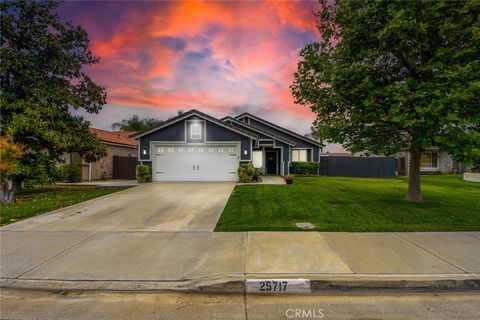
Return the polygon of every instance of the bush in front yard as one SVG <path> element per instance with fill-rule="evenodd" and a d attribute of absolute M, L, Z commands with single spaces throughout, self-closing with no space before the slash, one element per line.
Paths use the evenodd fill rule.
<path fill-rule="evenodd" d="M 146 183 L 151 182 L 151 174 L 149 166 L 145 165 L 137 165 L 136 168 L 136 178 L 137 182 L 142 183 Z"/>
<path fill-rule="evenodd" d="M 77 182 L 81 182 L 81 169 L 78 165 L 74 164 L 66 164 L 59 167 L 58 167 L 56 180 L 63 182 L 68 182 L 72 183 Z"/>
<path fill-rule="evenodd" d="M 317 162 L 292 162 L 292 168 L 291 173 L 298 175 L 318 175 L 319 163 Z"/>
<path fill-rule="evenodd" d="M 240 165 L 237 171 L 239 179 L 239 182 L 243 183 L 247 183 L 255 181 L 257 181 L 260 174 L 259 170 L 252 165 L 254 164 L 249 163 L 248 164 L 244 164 Z"/>

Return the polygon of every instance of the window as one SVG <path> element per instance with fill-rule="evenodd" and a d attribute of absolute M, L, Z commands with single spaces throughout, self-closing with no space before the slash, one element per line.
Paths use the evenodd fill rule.
<path fill-rule="evenodd" d="M 421 167 L 428 168 L 437 168 L 437 162 L 438 154 L 435 152 L 424 152 L 421 157 L 420 164 Z"/>
<path fill-rule="evenodd" d="M 224 148 L 218 148 L 218 152 L 221 153 L 225 152 L 224 151 Z"/>
<path fill-rule="evenodd" d="M 252 156 L 252 163 L 255 168 L 259 168 L 263 167 L 263 151 L 260 151 L 256 150 L 258 151 L 253 151 Z"/>
<path fill-rule="evenodd" d="M 291 156 L 292 162 L 307 162 L 307 150 L 303 149 L 296 149 L 291 151 L 292 153 L 292 158 Z"/>
<path fill-rule="evenodd" d="M 180 153 L 184 152 L 184 148 L 182 147 L 180 147 L 176 150 Z"/>
<path fill-rule="evenodd" d="M 212 147 L 208 148 L 208 152 L 211 153 L 215 152 L 214 151 L 214 148 L 210 148 Z"/>
<path fill-rule="evenodd" d="M 190 139 L 202 139 L 201 128 L 201 124 L 199 123 L 192 123 L 190 126 Z"/>
<path fill-rule="evenodd" d="M 234 148 L 230 148 L 232 147 L 228 148 L 228 153 L 234 153 Z"/>

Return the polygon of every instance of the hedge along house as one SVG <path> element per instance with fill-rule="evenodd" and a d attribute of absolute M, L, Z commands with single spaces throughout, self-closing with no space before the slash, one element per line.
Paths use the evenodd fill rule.
<path fill-rule="evenodd" d="M 148 165 L 151 169 L 153 181 L 237 181 L 237 169 L 241 163 L 252 163 L 261 170 L 262 174 L 285 175 L 289 173 L 289 167 L 292 161 L 319 161 L 319 156 L 322 144 L 314 140 L 302 136 L 250 114 L 245 114 L 235 117 L 227 117 L 221 120 L 208 115 L 197 110 L 191 110 L 167 121 L 158 127 L 142 133 L 137 134 L 134 138 L 139 140 L 139 163 Z"/>

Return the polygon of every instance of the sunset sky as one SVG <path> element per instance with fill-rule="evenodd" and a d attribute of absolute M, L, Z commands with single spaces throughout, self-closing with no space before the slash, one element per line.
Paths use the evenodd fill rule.
<path fill-rule="evenodd" d="M 313 1 L 295 2 L 282 2 L 278 1 L 258 2 L 247 1 L 237 2 L 182 2 L 122 1 L 102 2 L 68 1 L 61 4 L 59 14 L 62 19 L 82 25 L 88 32 L 94 54 L 102 59 L 100 63 L 86 70 L 97 83 L 107 86 L 108 103 L 99 115 L 85 115 L 95 127 L 109 129 L 112 122 L 137 114 L 143 117 L 167 118 L 180 109 L 187 110 L 195 108 L 217 117 L 249 112 L 280 124 L 300 133 L 307 133 L 314 117 L 308 108 L 295 105 L 289 89 L 297 63 L 299 50 L 307 44 L 318 40 L 320 36 L 315 25 L 314 12 L 318 11 L 318 3 Z"/>

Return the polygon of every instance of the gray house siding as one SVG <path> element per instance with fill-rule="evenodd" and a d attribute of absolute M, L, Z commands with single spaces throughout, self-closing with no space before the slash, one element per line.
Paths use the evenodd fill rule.
<path fill-rule="evenodd" d="M 227 129 L 214 123 L 194 115 L 192 116 L 177 122 L 146 135 L 139 138 L 139 150 L 140 154 L 139 161 L 150 161 L 150 142 L 153 141 L 177 142 L 182 143 L 206 143 L 216 141 L 235 142 L 240 143 L 241 161 L 250 161 L 251 157 L 252 139 Z M 185 126 L 194 120 L 198 120 L 202 125 L 202 131 L 206 134 L 199 140 L 190 140 L 189 135 L 185 136 L 186 131 L 189 132 L 189 128 Z M 204 124 L 206 127 L 205 131 L 203 129 Z M 247 149 L 247 154 L 243 151 Z"/>
<path fill-rule="evenodd" d="M 310 153 L 313 157 L 313 161 L 318 162 L 319 160 L 319 155 L 320 151 L 319 147 L 313 144 L 307 142 L 292 135 L 290 135 L 282 131 L 277 129 L 255 120 L 255 119 L 250 118 L 248 123 L 252 126 L 271 133 L 275 135 L 288 141 L 292 141 L 296 145 L 291 148 L 311 148 L 314 153 Z"/>
<path fill-rule="evenodd" d="M 252 139 L 249 138 L 232 131 L 231 131 L 216 124 L 211 122 L 207 122 L 206 131 L 206 141 L 218 141 L 235 142 L 240 141 L 240 147 L 241 161 L 250 161 L 251 157 Z M 247 154 L 245 154 L 244 150 L 247 150 Z"/>
<path fill-rule="evenodd" d="M 140 154 L 139 161 L 146 160 L 150 160 L 150 141 L 177 141 L 181 143 L 185 141 L 185 126 L 184 121 L 180 121 L 169 126 L 139 138 L 139 150 Z M 146 150 L 146 154 L 144 154 L 144 150 Z"/>

